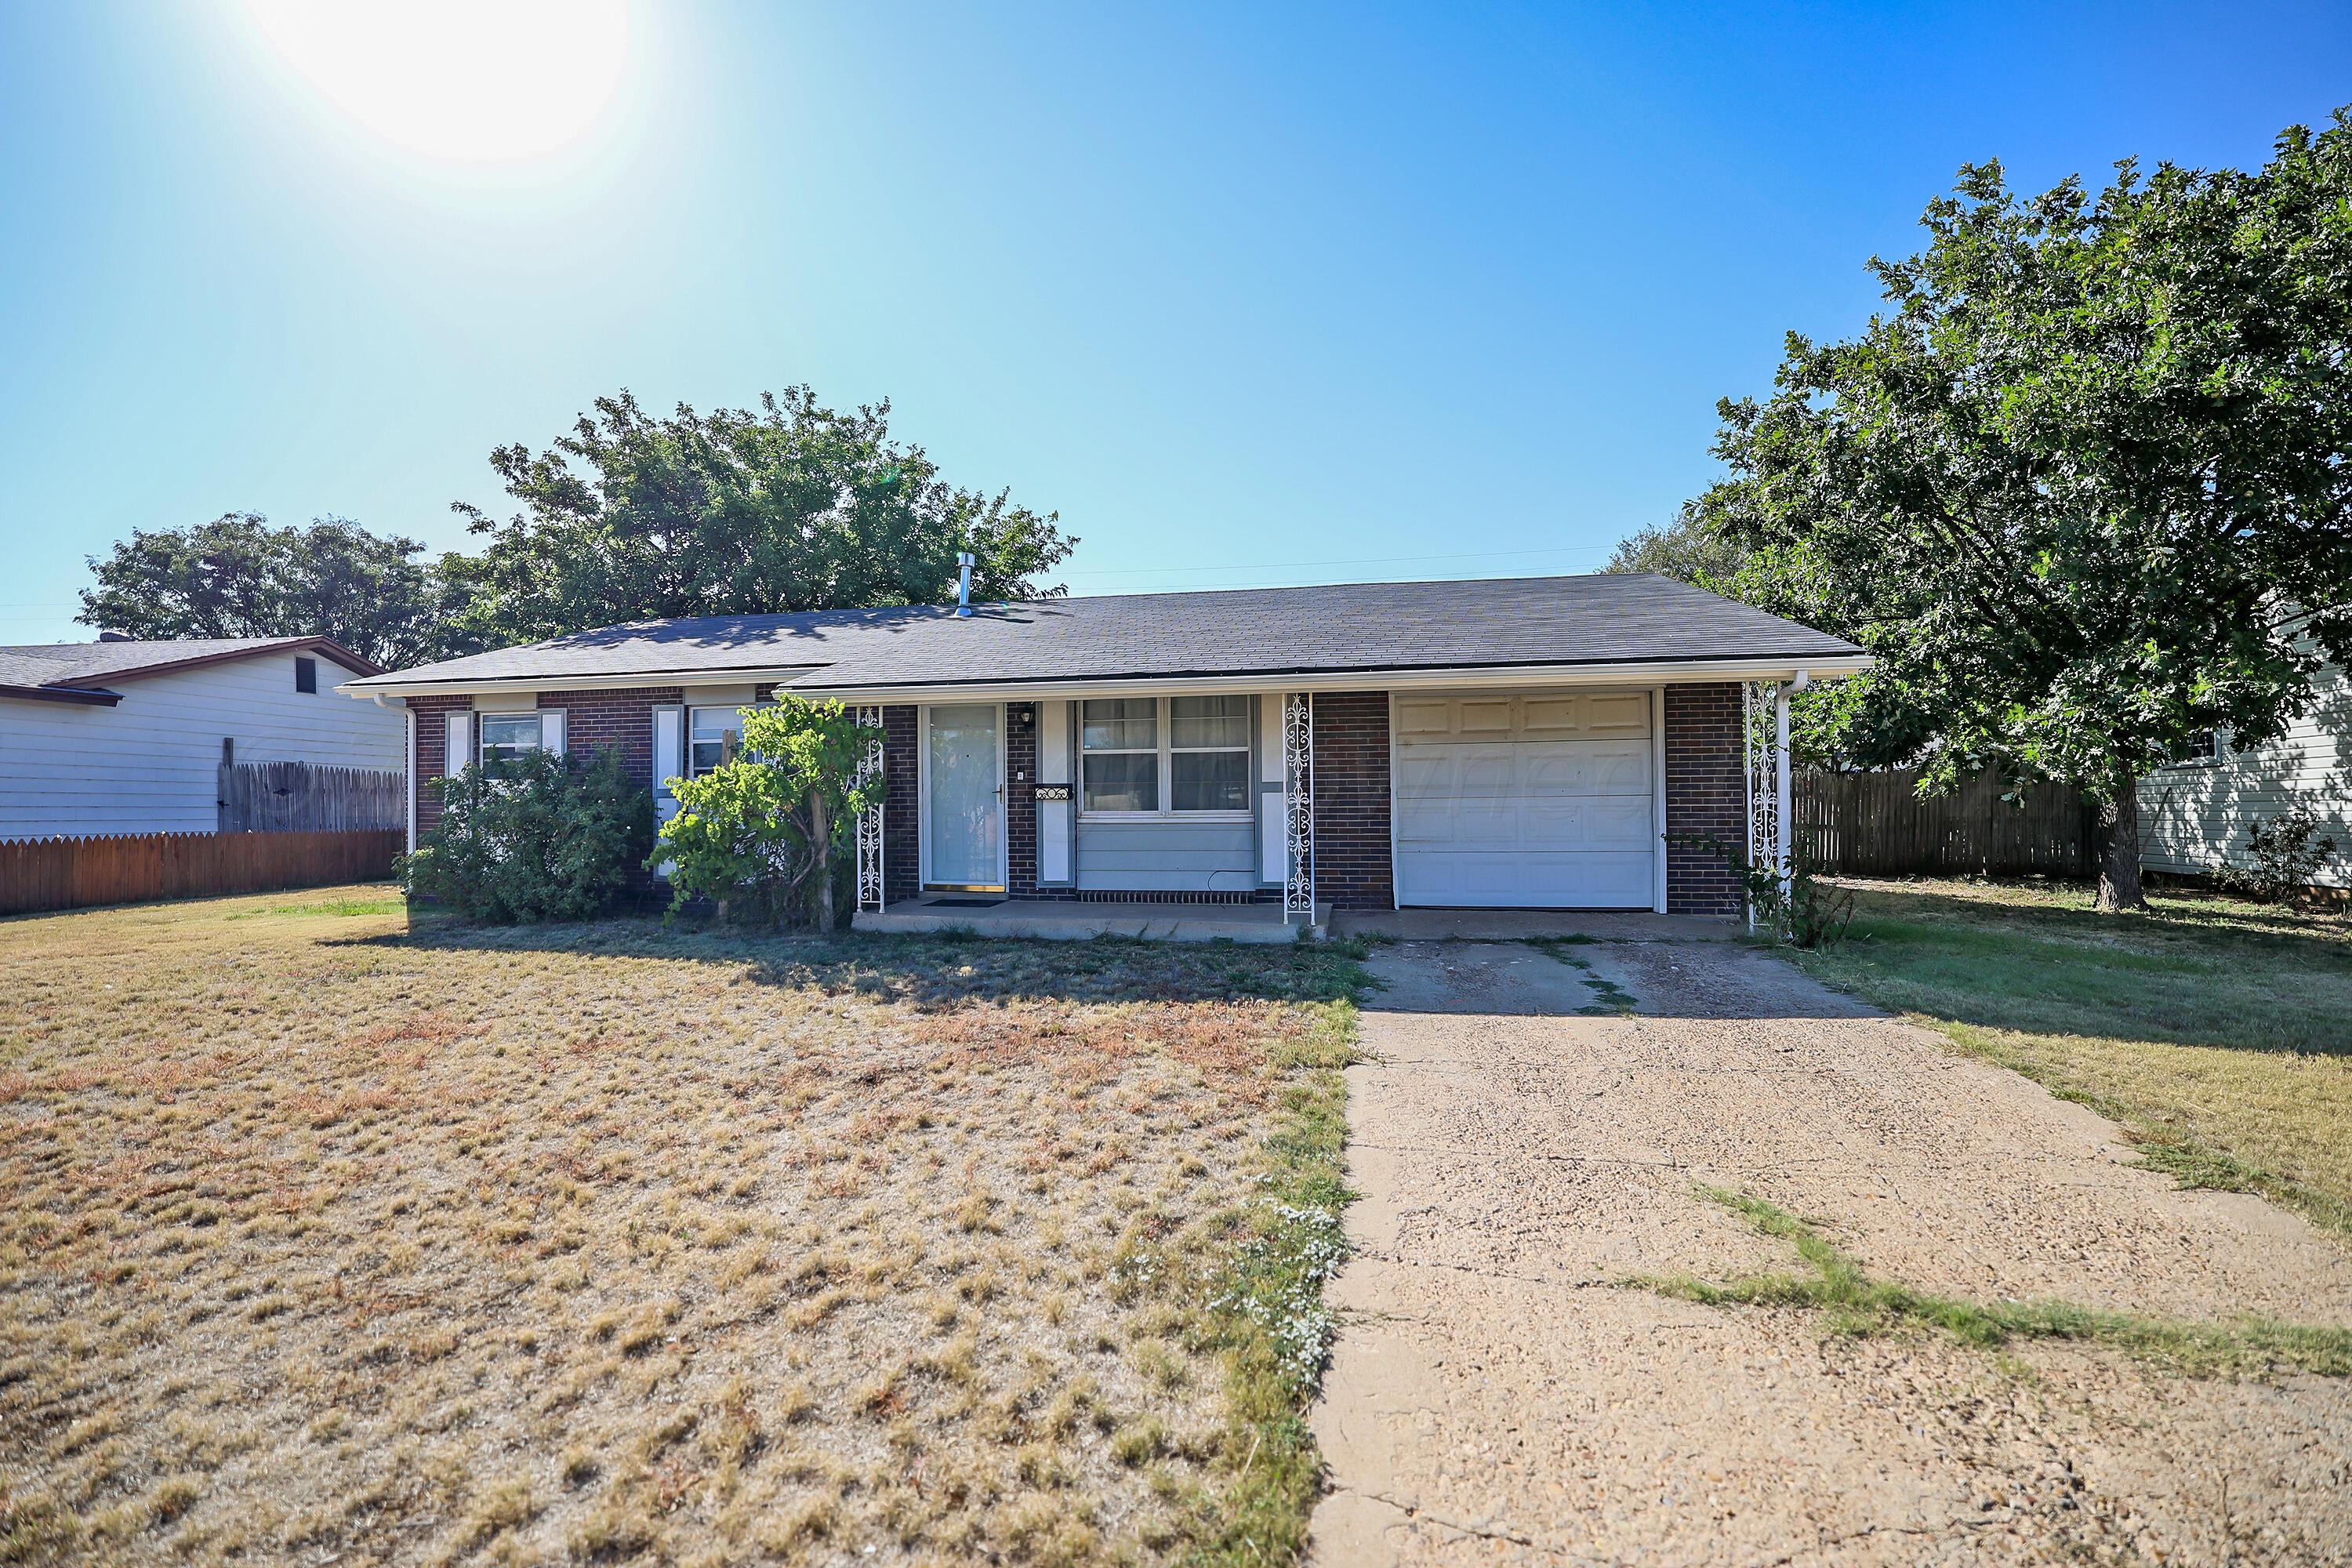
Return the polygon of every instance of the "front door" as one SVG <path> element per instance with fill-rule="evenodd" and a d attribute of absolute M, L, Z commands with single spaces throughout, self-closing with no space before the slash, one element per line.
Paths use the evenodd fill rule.
<path fill-rule="evenodd" d="M 995 891 L 1003 890 L 1003 820 L 1002 794 L 1004 776 L 1000 747 L 998 706 L 987 705 L 933 706 L 929 710 L 926 766 L 927 885 L 949 889 Z"/>

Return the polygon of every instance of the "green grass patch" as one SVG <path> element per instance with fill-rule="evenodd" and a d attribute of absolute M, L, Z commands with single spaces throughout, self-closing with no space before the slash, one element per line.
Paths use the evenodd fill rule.
<path fill-rule="evenodd" d="M 1576 1010 L 1580 1016 L 1633 1016 L 1636 999 L 1612 981 L 1595 973 L 1591 963 L 1563 949 L 1569 946 L 1589 944 L 1594 939 L 1579 935 L 1568 937 L 1542 937 L 1528 939 L 1528 944 L 1580 972 L 1583 983 L 1592 994 L 1592 1000 Z"/>
<path fill-rule="evenodd" d="M 394 897 L 379 899 L 348 899 L 276 906 L 266 909 L 234 912 L 225 918 L 234 921 L 270 918 L 347 918 L 405 913 L 407 906 L 404 899 Z"/>
<path fill-rule="evenodd" d="M 1304 1557 L 1308 1519 L 1321 1490 L 1322 1461 L 1306 1419 L 1339 1327 L 1322 1290 L 1347 1256 L 1342 1214 L 1355 1195 L 1345 1182 L 1346 1089 L 1341 1068 L 1359 1058 L 1357 997 L 1367 984 L 1360 946 L 1322 943 L 1308 963 L 1338 994 L 1313 1004 L 1320 1013 L 1311 1032 L 1282 1047 L 1274 1064 L 1284 1075 L 1281 1120 L 1264 1145 L 1265 1163 L 1256 1201 L 1231 1216 L 1230 1260 L 1207 1309 L 1223 1354 L 1232 1426 L 1224 1449 L 1226 1470 L 1214 1513 L 1185 1561 L 1217 1567 L 1297 1563 Z"/>
<path fill-rule="evenodd" d="M 2334 1377 L 2352 1376 L 2352 1330 L 2290 1324 L 2254 1317 L 2224 1321 L 2164 1320 L 2051 1301 L 1977 1303 L 1874 1279 L 1806 1221 L 1760 1198 L 1723 1188 L 1701 1186 L 1697 1195 L 1726 1207 L 1768 1236 L 1788 1242 L 1811 1272 L 1755 1275 L 1717 1283 L 1690 1276 L 1637 1277 L 1628 1284 L 1703 1304 L 1798 1307 L 1823 1311 L 1837 1333 L 1864 1336 L 1912 1328 L 1937 1331 L 1973 1346 L 1995 1351 L 2018 1341 L 2055 1340 L 2084 1342 L 2120 1350 L 2189 1375 L 2249 1377 L 2297 1370 Z"/>

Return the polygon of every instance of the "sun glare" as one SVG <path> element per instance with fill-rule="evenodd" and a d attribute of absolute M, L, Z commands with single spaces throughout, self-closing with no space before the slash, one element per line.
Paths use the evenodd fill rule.
<path fill-rule="evenodd" d="M 526 159 L 556 151 L 585 132 L 615 96 L 625 63 L 628 35 L 621 0 L 247 0 L 245 7 L 267 41 L 332 105 L 391 143 L 439 159 L 482 162 Z"/>

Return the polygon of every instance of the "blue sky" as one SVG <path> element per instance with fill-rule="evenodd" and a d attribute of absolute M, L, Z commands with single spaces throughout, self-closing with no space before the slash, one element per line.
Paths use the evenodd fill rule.
<path fill-rule="evenodd" d="M 1075 593 L 1584 570 L 1708 481 L 1715 399 L 1767 386 L 1784 331 L 1845 332 L 1874 305 L 1864 259 L 1914 248 L 1917 213 L 1963 161 L 1998 155 L 2035 187 L 2133 153 L 2200 164 L 2259 163 L 2277 131 L 2352 98 L 2352 16 L 2341 6 L 1276 7 L 643 5 L 632 10 L 618 89 L 578 140 L 536 158 L 460 163 L 405 150 L 323 98 L 231 4 L 0 4 L 0 642 L 68 638 L 85 558 L 131 531 L 255 509 L 283 523 L 334 513 L 444 548 L 466 544 L 451 501 L 502 502 L 486 457 L 500 442 L 548 443 L 597 395 L 629 386 L 649 404 L 737 405 L 800 380 L 839 405 L 891 397 L 899 432 L 930 448 L 952 480 L 1055 510 L 1084 542 L 1061 574 Z"/>

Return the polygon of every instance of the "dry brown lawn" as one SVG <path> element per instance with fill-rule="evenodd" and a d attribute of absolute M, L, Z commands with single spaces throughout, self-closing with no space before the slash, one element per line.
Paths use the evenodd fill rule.
<path fill-rule="evenodd" d="M 175 1562 L 1168 1560 L 1209 1536 L 1239 1456 L 1206 1300 L 1281 1107 L 1284 1047 L 1313 1027 L 1340 958 L 1286 951 L 846 938 L 829 944 L 667 928 L 650 921 L 503 932 L 409 923 L 385 889 L 351 889 L 0 921 L 0 1559 Z"/>

